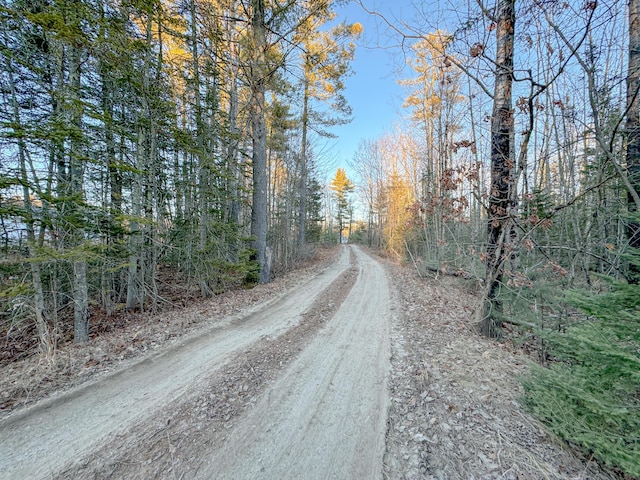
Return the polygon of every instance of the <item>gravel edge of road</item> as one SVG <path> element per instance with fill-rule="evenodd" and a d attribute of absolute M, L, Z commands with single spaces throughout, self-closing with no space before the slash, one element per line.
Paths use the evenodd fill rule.
<path fill-rule="evenodd" d="M 27 410 L 43 400 L 53 399 L 70 391 L 98 381 L 104 377 L 129 366 L 184 340 L 213 328 L 222 321 L 246 315 L 259 306 L 276 300 L 301 282 L 306 281 L 328 268 L 336 259 L 340 250 L 336 247 L 316 249 L 316 254 L 305 264 L 268 284 L 262 284 L 248 290 L 241 289 L 229 291 L 208 299 L 197 299 L 188 307 L 172 309 L 158 314 L 146 313 L 130 313 L 125 323 L 112 331 L 90 339 L 87 344 L 69 344 L 61 347 L 53 358 L 45 358 L 35 355 L 0 369 L 0 421 Z"/>
<path fill-rule="evenodd" d="M 224 442 L 228 431 L 233 428 L 235 420 L 247 409 L 254 405 L 258 397 L 278 375 L 292 363 L 307 343 L 335 313 L 349 293 L 357 278 L 357 267 L 352 257 L 350 268 L 330 284 L 303 315 L 300 323 L 275 339 L 263 339 L 229 359 L 224 366 L 209 377 L 201 380 L 199 387 L 186 394 L 176 403 L 169 405 L 151 420 L 135 426 L 129 432 L 117 436 L 82 461 L 70 466 L 54 478 L 63 479 L 86 478 L 119 479 L 194 477 L 205 460 L 205 452 Z"/>

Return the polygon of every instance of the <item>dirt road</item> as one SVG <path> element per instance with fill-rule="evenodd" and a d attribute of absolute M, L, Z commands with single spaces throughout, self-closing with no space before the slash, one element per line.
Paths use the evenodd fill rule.
<path fill-rule="evenodd" d="M 0 420 L 0 480 L 11 479 L 320 479 L 506 479 L 611 480 L 619 477 L 559 441 L 522 407 L 519 377 L 526 374 L 530 358 L 508 339 L 500 344 L 476 335 L 472 313 L 478 297 L 452 277 L 425 279 L 411 270 L 370 256 L 354 246 L 341 248 L 301 276 L 292 275 L 249 291 L 235 292 L 231 301 L 218 298 L 182 309 L 173 323 L 149 319 L 134 330 L 156 340 L 169 324 L 177 331 L 197 320 L 196 333 L 108 376 L 95 377 L 91 383 L 19 410 Z M 81 348 L 80 358 L 91 359 L 98 347 L 92 343 Z M 0 390 L 16 383 L 15 374 L 0 377 Z M 114 345 L 131 335 L 117 334 L 111 341 Z"/>
<path fill-rule="evenodd" d="M 301 351 L 275 380 L 264 386 L 256 400 L 224 433 L 224 443 L 207 441 L 207 432 L 198 427 L 200 443 L 196 448 L 185 443 L 185 451 L 198 451 L 198 467 L 171 472 L 174 478 L 371 478 L 381 477 L 387 404 L 387 378 L 389 367 L 389 291 L 384 270 L 377 262 L 355 247 L 345 247 L 337 262 L 318 276 L 247 314 L 227 319 L 163 352 L 147 358 L 131 367 L 15 414 L 0 423 L 0 478 L 7 479 L 74 477 L 74 467 L 79 465 L 96 475 L 92 462 L 110 457 L 110 466 L 128 464 L 127 476 L 143 478 L 149 461 L 134 465 L 117 459 L 131 450 L 125 439 L 150 437 L 142 432 L 161 417 L 172 416 L 172 408 L 184 408 L 186 399 L 203 390 L 202 382 L 226 365 L 270 340 L 284 337 L 300 325 L 305 313 L 350 266 L 350 255 L 354 256 L 358 274 L 349 294 L 315 336 L 307 338 Z M 172 465 L 189 463 L 180 458 L 181 450 L 171 447 Z M 139 451 L 133 457 L 146 459 L 145 452 Z"/>
<path fill-rule="evenodd" d="M 375 261 L 354 247 L 359 269 L 357 281 L 340 309 L 279 380 L 267 389 L 261 400 L 236 427 L 221 449 L 214 451 L 198 478 L 236 479 L 247 478 L 294 479 L 381 478 L 387 403 L 387 377 L 389 366 L 389 290 L 384 269 Z"/>

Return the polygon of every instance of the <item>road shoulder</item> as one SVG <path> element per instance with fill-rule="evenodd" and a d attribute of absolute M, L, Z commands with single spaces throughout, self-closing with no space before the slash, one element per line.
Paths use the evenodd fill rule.
<path fill-rule="evenodd" d="M 394 288 L 395 313 L 391 331 L 392 371 L 390 386 L 391 404 L 389 414 L 384 476 L 388 479 L 441 479 L 452 478 L 501 479 L 613 479 L 595 464 L 571 451 L 525 411 L 520 402 L 522 392 L 518 378 L 526 372 L 530 360 L 507 344 L 498 343 L 480 337 L 473 331 L 471 324 L 477 299 L 474 293 L 467 291 L 457 279 L 442 276 L 436 279 L 420 279 L 413 270 L 385 262 Z"/>

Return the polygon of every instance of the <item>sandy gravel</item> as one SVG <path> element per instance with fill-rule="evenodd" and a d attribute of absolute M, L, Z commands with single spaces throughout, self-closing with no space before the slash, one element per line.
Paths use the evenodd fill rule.
<path fill-rule="evenodd" d="M 204 324 L 179 341 L 169 340 L 154 352 L 107 375 L 96 375 L 92 382 L 22 408 L 12 393 L 4 397 L 13 410 L 0 423 L 0 479 L 287 479 L 588 479 L 609 480 L 617 477 L 563 444 L 529 416 L 520 403 L 522 391 L 518 381 L 532 360 L 509 341 L 499 343 L 478 337 L 470 324 L 477 298 L 459 282 L 445 277 L 427 279 L 353 246 L 344 246 L 331 265 L 306 276 L 281 278 L 284 291 L 247 306 L 249 295 L 261 295 L 260 288 L 227 298 L 223 311 L 236 312 L 209 319 L 202 304 L 171 314 L 182 317 L 161 327 Z M 80 353 L 96 359 L 98 338 Z M 0 389 L 16 384 L 16 366 L 8 381 L 0 380 Z M 145 324 L 144 336 L 157 339 L 151 324 Z M 26 371 L 47 375 L 32 364 Z M 88 369 L 107 364 L 88 361 Z"/>
<path fill-rule="evenodd" d="M 344 249 L 338 261 L 323 273 L 274 301 L 259 305 L 251 315 L 234 318 L 204 334 L 189 338 L 170 349 L 152 356 L 133 366 L 94 383 L 36 405 L 0 422 L 0 477 L 9 479 L 46 478 L 56 474 L 66 465 L 80 459 L 102 444 L 109 435 L 123 434 L 132 426 L 152 416 L 159 409 L 174 401 L 195 385 L 209 371 L 223 365 L 229 356 L 262 338 L 280 335 L 299 322 L 301 315 L 321 292 L 349 266 L 348 250 Z"/>
<path fill-rule="evenodd" d="M 356 247 L 352 247 L 359 267 L 357 281 L 340 309 L 279 380 L 269 387 L 257 405 L 238 424 L 221 449 L 212 452 L 207 466 L 197 477 L 204 479 L 252 479 L 256 478 L 287 479 L 381 478 L 387 405 L 387 379 L 389 367 L 389 288 L 383 267 Z"/>

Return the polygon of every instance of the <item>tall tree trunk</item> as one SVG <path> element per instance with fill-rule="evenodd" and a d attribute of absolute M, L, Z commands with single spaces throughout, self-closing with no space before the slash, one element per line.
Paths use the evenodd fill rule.
<path fill-rule="evenodd" d="M 45 315 L 44 295 L 40 262 L 34 259 L 37 243 L 35 233 L 33 213 L 27 170 L 27 152 L 25 143 L 21 136 L 17 136 L 18 142 L 18 153 L 21 179 L 23 190 L 23 204 L 26 215 L 25 221 L 27 237 L 27 250 L 30 263 L 32 282 L 34 293 L 34 311 L 36 319 L 36 328 L 41 352 L 47 356 L 53 353 L 55 344 L 52 339 Z M 5 58 L 8 75 L 14 125 L 19 129 L 22 129 L 22 125 L 13 72 L 9 59 Z"/>
<path fill-rule="evenodd" d="M 191 26 L 190 47 L 191 47 L 193 78 L 194 111 L 196 127 L 196 138 L 197 146 L 199 199 L 198 248 L 200 259 L 198 267 L 199 273 L 199 286 L 202 297 L 209 297 L 213 293 L 209 285 L 208 272 L 206 267 L 201 263 L 205 260 L 208 241 L 208 230 L 210 222 L 209 207 L 210 186 L 209 173 L 209 157 L 206 150 L 206 141 L 204 137 L 204 126 L 202 109 L 200 71 L 198 47 L 197 14 L 195 0 L 191 0 L 190 5 Z"/>
<path fill-rule="evenodd" d="M 71 101 L 71 120 L 77 135 L 71 139 L 69 166 L 70 184 L 70 192 L 74 195 L 79 195 L 78 199 L 74 200 L 73 213 L 75 217 L 74 234 L 74 247 L 79 247 L 84 241 L 84 228 L 80 226 L 84 221 L 83 207 L 81 205 L 84 188 L 83 181 L 84 170 L 81 155 L 81 146 L 78 138 L 82 129 L 82 108 L 80 99 L 81 83 L 81 52 L 77 46 L 70 46 L 69 65 L 69 83 L 72 90 Z M 73 265 L 74 333 L 74 343 L 82 343 L 88 341 L 89 335 L 89 317 L 87 271 L 87 261 L 82 256 L 81 252 L 77 252 Z"/>
<path fill-rule="evenodd" d="M 110 250 L 122 241 L 122 232 L 118 218 L 122 213 L 122 176 L 116 158 L 116 150 L 113 119 L 114 112 L 113 107 L 113 82 L 107 77 L 108 73 L 104 72 L 102 89 L 103 114 L 105 118 L 105 140 L 107 176 L 107 181 L 109 196 L 108 200 L 109 222 L 106 238 L 107 248 Z M 105 258 L 105 266 L 109 267 L 103 273 L 104 284 L 103 291 L 103 303 L 108 315 L 111 315 L 118 300 L 118 293 L 120 289 L 119 281 L 121 277 L 122 271 L 114 268 L 120 260 L 110 255 L 109 258 Z"/>
<path fill-rule="evenodd" d="M 628 110 L 626 123 L 627 137 L 627 147 L 626 160 L 630 185 L 640 195 L 640 66 L 640 0 L 629 0 L 629 54 L 627 84 L 627 106 Z M 640 251 L 640 222 L 637 217 L 638 208 L 632 194 L 628 193 L 628 206 L 630 213 L 634 216 L 630 220 L 628 228 L 629 246 Z M 633 283 L 640 283 L 640 263 L 631 262 L 628 280 Z"/>
<path fill-rule="evenodd" d="M 508 254 L 505 248 L 509 239 L 512 226 L 510 216 L 511 194 L 514 167 L 512 142 L 514 126 L 512 106 L 512 96 L 515 14 L 515 0 L 499 0 L 497 15 L 496 38 L 497 49 L 496 60 L 496 69 L 491 126 L 491 188 L 489 197 L 488 232 L 486 259 L 485 294 L 481 306 L 478 310 L 480 333 L 490 337 L 497 337 L 501 335 L 502 323 L 501 319 L 502 307 L 498 295 Z"/>
<path fill-rule="evenodd" d="M 229 121 L 229 134 L 227 137 L 226 156 L 226 160 L 228 172 L 228 180 L 227 195 L 229 196 L 228 205 L 228 213 L 226 221 L 233 226 L 233 234 L 229 244 L 230 253 L 234 262 L 238 262 L 238 254 L 239 247 L 237 239 L 237 230 L 240 223 L 240 213 L 241 207 L 240 202 L 241 170 L 238 164 L 239 139 L 239 135 L 237 123 L 238 109 L 238 88 L 235 67 L 234 65 L 230 85 L 230 92 L 228 117 Z"/>
<path fill-rule="evenodd" d="M 307 184 L 308 172 L 307 149 L 307 134 L 309 118 L 308 112 L 309 96 L 309 79 L 310 72 L 305 72 L 303 104 L 302 121 L 302 133 L 300 161 L 299 198 L 298 238 L 298 247 L 301 252 L 306 242 L 307 199 Z M 308 65 L 308 61 L 304 63 Z"/>
<path fill-rule="evenodd" d="M 267 256 L 267 186 L 268 182 L 267 173 L 267 161 L 265 96 L 267 75 L 266 54 L 267 45 L 265 19 L 265 0 L 252 0 L 253 11 L 252 16 L 253 44 L 254 51 L 253 56 L 251 86 L 252 93 L 250 110 L 252 130 L 252 151 L 253 183 L 251 229 L 251 233 L 254 238 L 254 247 L 257 252 L 257 260 L 260 267 L 259 283 L 266 283 L 270 282 L 270 266 Z"/>
<path fill-rule="evenodd" d="M 158 127 L 155 120 L 150 121 L 149 165 L 146 170 L 148 174 L 146 181 L 146 190 L 144 195 L 145 203 L 145 217 L 151 220 L 145 229 L 145 244 L 148 261 L 143 262 L 142 267 L 142 278 L 148 288 L 143 289 L 141 301 L 144 305 L 144 295 L 147 290 L 150 293 L 152 302 L 152 312 L 157 312 L 159 296 L 158 283 L 158 267 L 160 251 L 159 230 L 159 226 L 161 221 L 160 214 L 161 210 L 159 206 L 161 202 L 158 182 L 160 171 L 159 167 L 158 140 Z M 148 271 L 143 270 L 146 266 Z M 148 277 L 144 274 L 148 272 Z"/>
<path fill-rule="evenodd" d="M 122 176 L 116 158 L 116 150 L 114 120 L 114 106 L 115 84 L 110 72 L 113 65 L 101 57 L 98 68 L 101 84 L 100 90 L 103 120 L 104 124 L 105 153 L 106 187 L 109 194 L 104 203 L 108 203 L 109 223 L 105 241 L 108 251 L 122 240 L 122 234 L 119 223 L 118 216 L 122 214 Z M 112 255 L 105 255 L 102 276 L 102 302 L 107 314 L 111 316 L 118 301 L 119 283 L 122 272 L 115 268 L 119 260 Z M 101 0 L 100 4 L 100 40 L 106 44 L 111 40 L 105 27 L 106 5 Z"/>
<path fill-rule="evenodd" d="M 89 338 L 89 321 L 88 298 L 87 275 L 87 262 L 82 260 L 73 262 L 74 308 L 74 343 L 81 343 L 87 342 Z"/>
<path fill-rule="evenodd" d="M 238 261 L 239 246 L 237 238 L 237 233 L 240 223 L 242 174 L 238 158 L 240 138 L 240 130 L 238 126 L 238 111 L 239 97 L 238 93 L 239 53 L 237 43 L 229 40 L 229 76 L 227 83 L 229 88 L 228 111 L 228 135 L 226 135 L 226 165 L 228 173 L 227 193 L 228 197 L 226 222 L 233 225 L 233 235 L 229 245 L 231 256 L 234 262 Z M 231 40 L 234 36 L 237 23 L 236 19 L 229 19 L 226 30 Z M 236 1 L 234 0 L 231 7 L 231 11 L 236 11 Z"/>
<path fill-rule="evenodd" d="M 126 309 L 131 310 L 138 308 L 140 300 L 139 289 L 141 283 L 139 279 L 138 268 L 141 247 L 140 228 L 138 220 L 142 217 L 142 181 L 141 177 L 144 170 L 145 144 L 146 140 L 143 126 L 138 126 L 138 144 L 136 156 L 136 171 L 134 175 L 132 190 L 132 218 L 130 222 L 129 233 L 129 248 L 128 271 L 127 284 Z"/>

